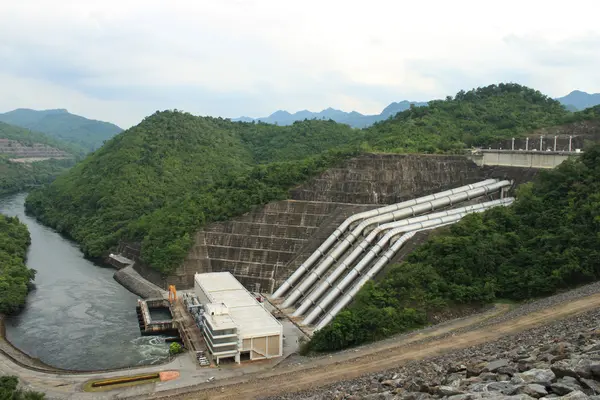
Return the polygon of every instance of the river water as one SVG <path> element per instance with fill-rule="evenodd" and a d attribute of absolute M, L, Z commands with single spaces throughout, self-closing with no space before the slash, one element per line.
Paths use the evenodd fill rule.
<path fill-rule="evenodd" d="M 17 217 L 28 226 L 32 240 L 27 259 L 27 265 L 38 271 L 35 280 L 36 289 L 29 293 L 25 308 L 20 314 L 6 320 L 6 337 L 17 348 L 51 366 L 75 370 L 107 369 L 157 363 L 168 357 L 168 345 L 158 337 L 141 337 L 135 310 L 137 297 L 113 280 L 114 269 L 100 267 L 85 259 L 76 244 L 64 238 L 55 231 L 40 224 L 35 219 L 25 215 L 24 207 L 25 193 L 0 197 L 0 213 Z"/>

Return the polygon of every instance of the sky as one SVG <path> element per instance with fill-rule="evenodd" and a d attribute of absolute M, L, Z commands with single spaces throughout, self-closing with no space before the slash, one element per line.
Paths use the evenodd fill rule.
<path fill-rule="evenodd" d="M 532 87 L 556 98 L 577 89 L 593 93 L 600 91 L 600 26 L 597 22 L 600 6 L 596 0 L 545 1 L 395 0 L 344 1 L 324 0 L 101 0 L 12 0 L 0 4 L 0 113 L 21 107 L 38 109 L 65 108 L 73 113 L 130 127 L 157 110 L 180 109 L 199 115 L 264 117 L 279 109 L 319 111 L 328 107 L 376 115 L 389 103 L 402 100 L 423 101 L 450 96 L 461 90 L 502 82 L 515 82 Z"/>

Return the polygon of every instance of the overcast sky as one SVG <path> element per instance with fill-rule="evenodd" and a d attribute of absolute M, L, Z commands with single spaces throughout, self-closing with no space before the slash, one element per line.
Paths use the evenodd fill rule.
<path fill-rule="evenodd" d="M 157 110 L 178 108 L 198 115 L 263 117 L 278 109 L 318 111 L 327 107 L 378 114 L 388 103 L 405 99 L 423 101 L 455 94 L 459 90 L 506 81 L 529 85 L 555 98 L 576 89 L 600 93 L 600 4 L 595 0 L 546 1 L 376 0 L 363 1 L 297 0 L 0 0 L 0 113 L 16 108 L 67 108 L 70 112 L 115 123 L 127 128 Z"/>

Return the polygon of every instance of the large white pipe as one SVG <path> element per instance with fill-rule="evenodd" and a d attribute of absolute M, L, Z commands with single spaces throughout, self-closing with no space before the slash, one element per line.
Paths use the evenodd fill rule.
<path fill-rule="evenodd" d="M 460 218 L 454 221 L 446 221 L 433 226 L 429 226 L 419 229 L 413 230 L 403 234 L 400 238 L 393 243 L 390 247 L 362 278 L 345 294 L 341 298 L 321 320 L 316 326 L 315 331 L 320 330 L 330 322 L 354 297 L 366 282 L 378 274 L 382 268 L 387 265 L 401 247 L 417 233 L 417 232 L 437 228 L 457 222 Z M 399 228 L 391 231 L 385 235 L 390 238 L 400 233 L 403 228 Z M 474 212 L 481 212 L 481 209 Z M 380 242 L 384 240 L 383 238 Z"/>
<path fill-rule="evenodd" d="M 351 289 L 348 293 L 345 294 L 319 322 L 313 331 L 318 331 L 330 323 L 333 318 L 350 302 L 366 282 L 376 275 L 405 243 L 413 237 L 418 231 L 412 231 L 406 233 L 399 238 L 381 258 Z M 442 225 L 434 227 L 436 228 Z"/>
<path fill-rule="evenodd" d="M 293 316 L 301 316 L 313 305 L 317 302 L 322 295 L 330 288 L 334 286 L 334 282 L 343 274 L 369 245 L 374 241 L 378 234 L 389 229 L 395 228 L 455 214 L 473 212 L 477 210 L 481 210 L 500 205 L 510 205 L 513 201 L 512 197 L 469 206 L 406 219 L 381 225 L 376 228 L 363 240 L 359 244 L 336 268 L 316 289 L 311 292 L 298 309 L 294 312 Z M 315 310 L 304 320 L 303 324 L 310 324 L 320 312 Z M 326 304 L 321 308 L 325 308 L 328 304 Z"/>
<path fill-rule="evenodd" d="M 368 219 L 362 222 L 337 245 L 329 255 L 293 290 L 282 304 L 283 308 L 291 307 L 303 294 L 305 294 L 312 286 L 329 268 L 342 255 L 350 248 L 356 239 L 367 226 L 377 223 L 393 221 L 420 214 L 467 200 L 485 195 L 510 185 L 510 181 L 505 180 L 477 188 L 437 198 L 437 199 L 420 204 Z"/>
<path fill-rule="evenodd" d="M 489 179 L 483 181 L 430 195 L 375 209 L 355 214 L 346 219 L 311 255 L 303 264 L 299 266 L 296 270 L 271 296 L 272 300 L 282 297 L 309 269 L 320 257 L 325 255 L 330 248 L 348 229 L 352 223 L 375 216 L 392 212 L 397 210 L 438 199 L 439 198 L 487 185 L 499 181 L 495 179 Z"/>
<path fill-rule="evenodd" d="M 356 295 L 362 287 L 380 271 L 394 256 L 400 248 L 418 232 L 432 229 L 436 229 L 457 222 L 453 221 L 422 229 L 411 231 L 404 234 L 397 240 L 394 243 L 363 277 L 345 294 L 319 322 L 313 331 L 318 331 L 327 325 Z"/>

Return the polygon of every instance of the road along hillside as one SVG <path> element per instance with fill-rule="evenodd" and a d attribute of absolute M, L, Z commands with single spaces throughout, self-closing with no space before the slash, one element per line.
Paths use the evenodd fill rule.
<path fill-rule="evenodd" d="M 469 318 L 413 334 L 382 342 L 307 362 L 261 373 L 214 382 L 169 392 L 165 391 L 146 398 L 193 399 L 246 399 L 284 396 L 293 393 L 301 393 L 283 398 L 307 398 L 332 388 L 328 385 L 345 382 L 335 387 L 349 387 L 355 382 L 372 379 L 370 373 L 383 377 L 386 373 L 382 372 L 406 366 L 416 375 L 418 371 L 414 365 L 428 365 L 429 359 L 445 355 L 451 358 L 457 352 L 500 341 L 513 345 L 523 332 L 569 318 L 574 318 L 600 308 L 600 282 L 581 288 L 520 306 L 509 312 L 483 315 Z M 530 337 L 538 340 L 534 331 Z M 574 329 L 579 328 L 575 322 Z"/>

